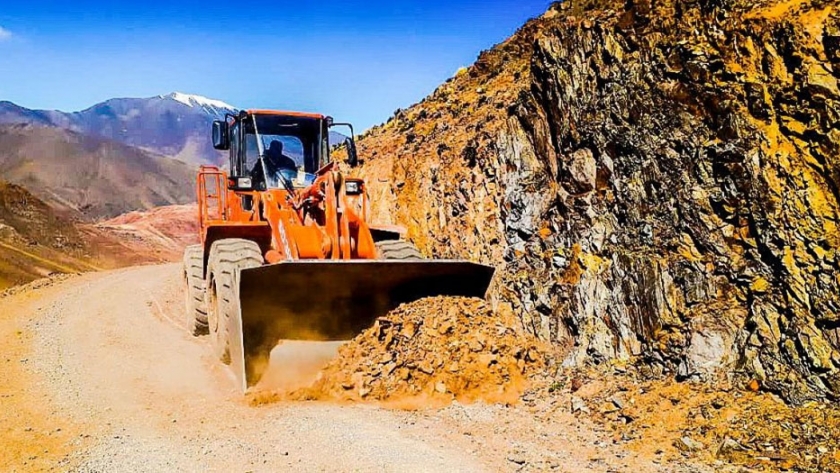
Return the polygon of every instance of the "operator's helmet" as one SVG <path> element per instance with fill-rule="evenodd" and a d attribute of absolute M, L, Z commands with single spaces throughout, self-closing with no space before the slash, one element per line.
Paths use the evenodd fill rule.
<path fill-rule="evenodd" d="M 283 148 L 283 144 L 281 141 L 277 140 L 273 140 L 270 144 L 268 151 L 269 152 L 273 154 L 271 155 L 278 155 L 282 154 Z"/>

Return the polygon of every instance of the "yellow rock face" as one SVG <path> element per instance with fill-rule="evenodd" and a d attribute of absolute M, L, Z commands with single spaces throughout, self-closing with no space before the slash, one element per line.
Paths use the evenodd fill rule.
<path fill-rule="evenodd" d="M 761 386 L 796 402 L 839 395 L 840 245 L 840 133 L 835 129 L 840 118 L 840 30 L 834 5 L 809 2 L 733 1 L 709 8 L 672 2 L 565 2 L 525 26 L 510 39 L 479 56 L 477 63 L 439 87 L 432 95 L 370 131 L 358 146 L 367 163 L 363 170 L 377 203 L 372 213 L 389 223 L 405 223 L 411 237 L 428 256 L 469 258 L 497 266 L 500 272 L 490 297 L 510 302 L 524 326 L 547 340 L 569 347 L 567 365 L 612 359 L 639 359 L 684 378 L 704 378 L 722 369 L 761 379 Z"/>

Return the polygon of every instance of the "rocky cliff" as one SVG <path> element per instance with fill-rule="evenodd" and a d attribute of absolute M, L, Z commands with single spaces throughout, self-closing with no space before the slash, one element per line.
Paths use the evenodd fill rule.
<path fill-rule="evenodd" d="M 378 220 L 406 223 L 412 239 L 430 256 L 472 258 L 500 268 L 492 299 L 511 302 L 523 325 L 539 337 L 569 347 L 565 363 L 570 366 L 614 360 L 637 361 L 649 373 L 708 379 L 721 372 L 780 394 L 792 402 L 840 398 L 840 234 L 837 229 L 840 206 L 840 88 L 840 14 L 835 1 L 640 0 L 556 3 L 544 16 L 528 23 L 514 37 L 488 51 L 419 104 L 396 113 L 389 122 L 368 132 L 359 145 Z"/>

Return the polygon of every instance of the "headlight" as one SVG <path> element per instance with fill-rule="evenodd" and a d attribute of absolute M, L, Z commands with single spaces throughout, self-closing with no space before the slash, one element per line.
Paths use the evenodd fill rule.
<path fill-rule="evenodd" d="M 347 182 L 346 183 L 346 193 L 349 195 L 357 195 L 361 193 L 361 186 L 359 182 L 357 181 L 349 181 Z"/>
<path fill-rule="evenodd" d="M 251 178 L 243 177 L 241 177 L 237 179 L 237 186 L 240 188 L 248 189 L 252 187 L 252 182 Z"/>

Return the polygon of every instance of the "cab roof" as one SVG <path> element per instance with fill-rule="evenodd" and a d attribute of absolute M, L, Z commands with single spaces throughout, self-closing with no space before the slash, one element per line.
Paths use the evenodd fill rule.
<path fill-rule="evenodd" d="M 305 118 L 318 119 L 324 119 L 327 117 L 321 114 L 303 112 L 289 111 L 266 110 L 260 109 L 250 109 L 245 112 L 250 115 L 271 115 L 284 116 Z"/>

